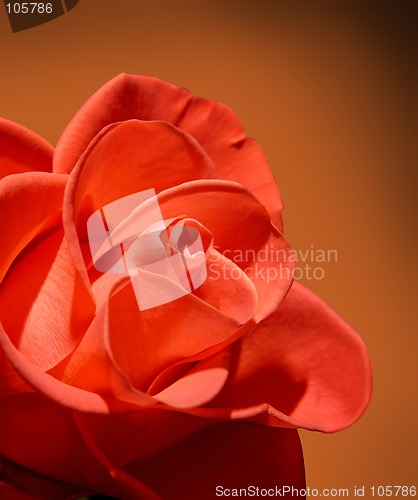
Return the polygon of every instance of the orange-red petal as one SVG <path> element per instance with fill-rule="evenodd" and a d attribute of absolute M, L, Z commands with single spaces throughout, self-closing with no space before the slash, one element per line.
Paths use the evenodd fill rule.
<path fill-rule="evenodd" d="M 73 485 L 52 479 L 40 474 L 34 472 L 11 461 L 4 458 L 0 457 L 0 469 L 5 482 L 2 487 L 0 482 L 0 497 L 3 500 L 66 500 L 78 498 L 88 495 L 89 492 Z"/>
<path fill-rule="evenodd" d="M 270 496 L 275 496 L 276 488 L 282 491 L 283 486 L 293 488 L 293 498 L 297 489 L 299 498 L 304 498 L 305 477 L 302 451 L 297 431 L 264 427 L 248 423 L 232 422 L 215 425 L 201 430 L 162 453 L 140 461 L 125 468 L 129 472 L 154 489 L 162 498 L 190 500 L 210 500 L 223 490 L 229 496 L 237 496 L 230 490 L 234 489 L 247 488 L 251 485 L 265 491 L 270 489 Z M 283 496 L 291 498 L 291 491 L 286 490 Z M 265 492 L 258 496 L 267 496 Z"/>
<path fill-rule="evenodd" d="M 154 380 L 163 370 L 176 363 L 197 354 L 230 338 L 241 327 L 235 319 L 226 316 L 213 307 L 191 294 L 158 307 L 140 311 L 131 285 L 129 284 L 110 298 L 108 333 L 108 345 L 114 362 L 136 388 L 146 392 Z"/>
<path fill-rule="evenodd" d="M 168 123 L 131 121 L 110 125 L 100 133 L 90 145 L 71 174 L 64 201 L 63 219 L 75 262 L 80 269 L 82 265 L 80 246 L 87 264 L 91 263 L 91 256 L 87 244 L 87 220 L 89 216 L 109 203 L 129 195 L 152 189 L 157 192 L 193 179 L 208 178 L 216 178 L 216 171 L 208 157 L 192 137 Z"/>
<path fill-rule="evenodd" d="M 30 130 L 24 127 L 6 119 L 0 117 L 0 179 L 8 175 L 13 174 L 35 171 L 52 172 L 52 167 L 53 147 L 45 140 Z"/>
<path fill-rule="evenodd" d="M 214 239 L 214 248 L 241 268 L 253 282 L 258 295 L 258 307 L 254 317 L 257 321 L 266 317 L 275 310 L 287 292 L 293 279 L 292 270 L 294 265 L 288 258 L 290 249 L 283 237 L 272 224 L 269 214 L 264 206 L 246 189 L 234 182 L 217 180 L 201 180 L 187 183 L 165 190 L 157 196 L 164 218 L 169 218 L 181 213 L 200 222 L 211 231 Z M 222 277 L 225 271 L 228 280 L 235 278 L 219 261 L 219 266 L 214 266 L 213 271 Z"/>
<path fill-rule="evenodd" d="M 14 264 L 6 276 L 0 288 L 0 315 L 2 324 L 13 343 L 25 357 L 45 371 L 49 370 L 72 352 L 94 316 L 95 306 L 84 287 L 71 259 L 66 241 L 63 237 L 63 229 L 59 227 L 38 238 Z"/>
<path fill-rule="evenodd" d="M 215 397 L 221 390 L 229 374 L 230 349 L 226 347 L 223 351 L 201 361 L 188 372 L 166 388 L 154 395 L 155 399 L 169 406 L 179 408 L 184 408 L 201 406 L 207 403 Z"/>
<path fill-rule="evenodd" d="M 194 97 L 188 90 L 174 86 L 158 79 L 144 76 L 122 74 L 107 83 L 92 96 L 79 111 L 64 132 L 57 146 L 54 161 L 54 171 L 67 173 L 71 171 L 90 142 L 103 128 L 112 123 L 134 119 L 149 121 L 156 120 L 166 121 L 186 131 L 194 137 L 213 160 L 221 178 L 240 182 L 254 193 L 269 210 L 277 227 L 282 230 L 281 216 L 282 204 L 277 186 L 261 148 L 254 140 L 247 138 L 243 126 L 230 108 L 213 100 Z"/>
<path fill-rule="evenodd" d="M 109 413 L 109 405 L 101 396 L 63 383 L 46 373 L 40 368 L 25 357 L 13 344 L 0 323 L 0 346 L 1 354 L 0 359 L 2 362 L 0 369 L 1 379 L 6 378 L 8 385 L 5 387 L 0 383 L 0 396 L 5 399 L 8 396 L 19 395 L 17 394 L 30 391 L 41 393 L 47 398 L 64 406 L 73 409 L 84 411 L 103 413 Z"/>
<path fill-rule="evenodd" d="M 82 431 L 74 420 L 72 412 L 54 403 L 40 394 L 24 394 L 11 396 L 2 401 L 1 428 L 7 431 L 0 433 L 0 453 L 8 459 L 32 471 L 55 480 L 75 485 L 85 490 L 133 500 L 141 498 L 157 499 L 148 487 L 119 469 L 93 445 L 90 436 Z"/>
<path fill-rule="evenodd" d="M 259 407 L 262 422 L 265 412 L 287 425 L 328 432 L 334 432 L 348 427 L 362 415 L 369 403 L 372 386 L 370 364 L 366 349 L 360 337 L 326 304 L 312 292 L 295 282 L 277 312 L 258 325 L 255 329 L 243 337 L 234 347 L 235 369 L 231 368 L 231 376 L 216 402 L 217 407 L 233 407 L 237 417 L 245 418 L 246 410 L 251 418 L 255 417 Z"/>
<path fill-rule="evenodd" d="M 111 461 L 117 468 L 122 468 L 133 462 L 164 451 L 195 432 L 213 423 L 213 421 L 199 418 L 160 407 L 155 408 L 139 409 L 121 414 L 102 415 L 87 413 L 77 414 L 76 421 L 78 427 L 89 440 L 92 445 L 99 450 L 101 455 Z"/>
<path fill-rule="evenodd" d="M 0 281 L 4 276 L 17 255 L 25 248 L 28 243 L 40 233 L 49 229 L 60 223 L 62 203 L 64 188 L 69 176 L 36 172 L 10 175 L 0 181 L 0 217 L 1 239 L 2 243 L 0 247 Z"/>

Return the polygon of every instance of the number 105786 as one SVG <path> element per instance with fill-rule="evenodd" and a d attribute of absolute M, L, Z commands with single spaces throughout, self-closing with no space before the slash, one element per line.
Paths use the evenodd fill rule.
<path fill-rule="evenodd" d="M 15 3 L 11 3 L 5 4 L 9 15 L 10 14 L 50 14 L 53 12 L 53 8 L 52 3 L 34 2 L 23 2 L 21 3 L 17 2 Z"/>
<path fill-rule="evenodd" d="M 372 496 L 385 497 L 393 496 L 395 497 L 399 496 L 407 497 L 405 496 L 411 497 L 415 497 L 417 494 L 416 486 L 371 486 L 370 488 Z"/>

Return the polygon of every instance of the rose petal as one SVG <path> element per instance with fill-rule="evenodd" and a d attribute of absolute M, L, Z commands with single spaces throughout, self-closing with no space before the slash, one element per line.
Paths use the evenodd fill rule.
<path fill-rule="evenodd" d="M 0 350 L 0 403 L 1 405 L 1 400 L 10 395 L 23 392 L 32 392 L 33 390 L 31 386 L 26 382 L 14 368 L 10 361 L 7 358 L 5 353 L 1 347 Z M 7 339 L 8 344 L 15 350 L 14 346 L 4 332 L 0 323 L 0 344 L 2 339 Z"/>
<path fill-rule="evenodd" d="M 250 278 L 234 263 L 212 248 L 208 253 L 208 258 L 206 262 L 207 268 L 207 279 L 199 288 L 194 291 L 194 295 L 217 309 L 223 314 L 234 319 L 241 325 L 245 324 L 253 318 L 258 307 L 258 303 L 257 290 Z"/>
<path fill-rule="evenodd" d="M 131 120 L 108 126 L 94 139 L 81 159 L 71 178 L 71 183 L 77 182 L 74 198 L 75 206 L 74 215 L 78 219 L 80 210 L 93 212 L 112 202 L 130 194 L 153 188 L 157 193 L 163 190 L 190 180 L 205 178 L 216 178 L 217 174 L 210 160 L 193 138 L 179 129 L 167 123 Z"/>
<path fill-rule="evenodd" d="M 92 446 L 90 437 L 81 432 L 75 423 L 71 412 L 37 394 L 20 394 L 8 398 L 2 401 L 1 428 L 7 431 L 0 434 L 0 453 L 10 460 L 37 473 L 65 483 L 73 484 L 85 490 L 117 496 L 132 500 L 143 497 L 153 499 L 157 498 L 150 489 L 114 466 L 109 460 L 105 459 L 99 450 Z"/>
<path fill-rule="evenodd" d="M 184 408 L 202 406 L 215 397 L 221 390 L 228 376 L 229 370 L 230 350 L 225 348 L 222 352 L 201 361 L 187 373 L 165 389 L 157 393 L 154 397 L 161 402 L 170 406 L 180 408 Z"/>
<path fill-rule="evenodd" d="M 128 500 L 136 500 L 140 499 L 153 500 L 160 500 L 154 491 L 144 484 L 117 467 L 107 458 L 96 444 L 90 433 L 86 432 L 80 422 L 79 415 L 75 414 L 74 419 L 78 429 L 82 435 L 89 450 L 104 468 L 98 470 L 99 474 L 95 477 L 89 478 L 90 483 L 97 492 L 103 493 Z"/>
<path fill-rule="evenodd" d="M 75 484 L 82 482 L 82 476 L 87 472 L 82 470 L 78 461 L 86 452 L 83 440 L 79 435 L 71 417 L 71 413 L 40 395 L 23 393 L 4 399 L 1 404 L 2 410 L 0 414 L 2 432 L 0 436 L 0 453 L 10 460 L 35 472 L 60 481 Z"/>
<path fill-rule="evenodd" d="M 136 405 L 147 406 L 158 403 L 154 399 L 139 391 L 133 392 L 128 380 L 124 377 L 122 372 L 115 366 L 107 350 L 105 330 L 107 330 L 109 297 L 102 299 L 101 293 L 99 297 L 102 304 L 93 320 L 72 354 L 48 372 L 54 377 L 64 383 L 94 394 L 100 395 L 106 398 L 116 398 L 123 401 L 129 401 Z"/>
<path fill-rule="evenodd" d="M 72 352 L 94 315 L 95 306 L 86 291 L 72 262 L 62 228 L 57 228 L 32 243 L 28 251 L 24 253 L 12 267 L 3 281 L 0 291 L 0 315 L 3 326 L 14 344 L 24 356 L 45 371 L 54 366 Z"/>
<path fill-rule="evenodd" d="M 226 316 L 190 293 L 181 298 L 154 308 L 140 311 L 131 285 L 129 284 L 110 298 L 108 342 L 111 358 L 136 389 L 146 392 L 156 377 L 169 366 L 195 355 L 232 337 L 240 329 L 240 324 L 234 319 Z"/>
<path fill-rule="evenodd" d="M 0 181 L 0 225 L 2 233 L 0 251 L 0 280 L 3 278 L 14 259 L 36 235 L 53 227 L 61 221 L 61 209 L 64 189 L 68 176 L 36 172 L 8 176 Z"/>
<path fill-rule="evenodd" d="M 293 264 L 289 258 L 290 249 L 282 236 L 272 224 L 268 212 L 252 194 L 237 183 L 217 180 L 201 180 L 187 183 L 165 190 L 157 196 L 164 218 L 170 218 L 181 213 L 197 220 L 210 230 L 214 238 L 214 248 L 241 267 L 252 280 L 258 295 L 258 309 L 254 316 L 259 321 L 275 311 L 291 285 Z M 229 271 L 221 267 L 213 271 L 222 274 Z"/>
<path fill-rule="evenodd" d="M 26 172 L 37 171 L 52 172 L 52 165 L 53 147 L 46 141 L 35 133 L 24 127 L 6 119 L 0 117 L 0 179 L 8 175 Z"/>
<path fill-rule="evenodd" d="M 199 431 L 161 454 L 154 456 L 125 468 L 128 472 L 141 479 L 145 484 L 150 485 L 163 499 L 213 499 L 220 486 L 226 489 L 256 487 L 263 489 L 271 489 L 274 493 L 277 487 L 289 486 L 299 490 L 305 488 L 305 477 L 302 451 L 297 431 L 262 427 L 254 424 L 233 422 L 215 425 Z M 285 496 L 291 496 L 289 492 Z"/>
<path fill-rule="evenodd" d="M 2 500 L 42 500 L 38 495 L 32 495 L 31 493 L 25 492 L 18 488 L 12 485 L 7 483 L 0 480 L 0 493 Z"/>
<path fill-rule="evenodd" d="M 261 323 L 241 340 L 233 349 L 236 367 L 216 402 L 216 407 L 254 408 L 264 402 L 275 408 L 263 407 L 272 415 L 289 425 L 327 432 L 334 432 L 348 427 L 362 415 L 369 403 L 371 390 L 371 375 L 370 364 L 366 349 L 360 338 L 328 305 L 307 289 L 295 282 L 277 312 Z M 237 417 L 243 418 L 242 411 Z"/>
<path fill-rule="evenodd" d="M 193 97 L 188 90 L 171 85 L 155 78 L 122 74 L 110 81 L 95 93 L 83 106 L 65 130 L 57 146 L 54 161 L 54 171 L 69 173 L 90 142 L 103 128 L 112 123 L 133 119 L 166 121 L 190 133 L 199 143 L 214 162 L 221 178 L 240 182 L 253 192 L 268 208 L 277 227 L 282 230 L 281 216 L 282 204 L 279 192 L 267 162 L 259 145 L 253 140 L 246 137 L 244 129 L 236 116 L 227 106 L 212 100 Z"/>
<path fill-rule="evenodd" d="M 87 496 L 89 492 L 78 487 L 54 480 L 36 473 L 17 464 L 9 460 L 0 457 L 0 467 L 3 476 L 6 482 L 2 488 L 0 483 L 0 497 L 4 500 L 48 500 L 71 499 Z"/>
<path fill-rule="evenodd" d="M 87 241 L 87 220 L 89 216 L 109 203 L 135 193 L 154 188 L 156 192 L 189 180 L 203 178 L 215 178 L 217 174 L 212 164 L 195 140 L 187 134 L 167 123 L 155 122 L 143 122 L 132 120 L 111 125 L 102 131 L 91 144 L 72 173 L 66 191 L 63 212 L 63 219 L 74 260 L 80 273 L 85 274 L 82 270 L 84 263 L 90 264 L 92 259 Z M 84 262 L 80 250 L 80 245 L 84 255 Z"/>
<path fill-rule="evenodd" d="M 6 390 L 0 385 L 2 397 L 6 397 L 10 392 L 12 395 L 19 394 L 19 388 L 23 389 L 28 385 L 31 390 L 35 389 L 49 398 L 64 406 L 82 411 L 86 411 L 102 413 L 109 413 L 109 404 L 101 396 L 62 383 L 43 371 L 20 353 L 12 343 L 0 323 L 0 348 L 2 364 L 0 366 L 0 372 L 1 376 L 0 380 L 4 378 L 13 381 L 13 386 L 6 387 Z"/>
<path fill-rule="evenodd" d="M 142 409 L 119 414 L 102 415 L 87 413 L 77 414 L 76 422 L 83 435 L 87 436 L 93 447 L 97 449 L 102 456 L 111 461 L 117 468 L 122 468 L 131 463 L 136 461 L 164 451 L 195 432 L 213 423 L 212 421 L 194 417 L 187 414 L 163 408 L 161 404 L 160 407 Z"/>

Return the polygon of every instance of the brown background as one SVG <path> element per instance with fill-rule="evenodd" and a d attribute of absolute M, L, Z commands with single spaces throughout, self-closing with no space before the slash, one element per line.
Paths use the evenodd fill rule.
<path fill-rule="evenodd" d="M 11 28 L 13 32 L 16 32 L 34 27 L 50 21 L 62 15 L 67 11 L 71 9 L 77 4 L 79 0 L 48 0 L 48 2 L 40 2 L 36 6 L 34 2 L 30 3 L 22 2 L 19 0 L 3 0 L 8 15 Z M 26 10 L 27 9 L 28 13 L 21 14 Z"/>
<path fill-rule="evenodd" d="M 108 79 L 123 71 L 153 75 L 190 89 L 197 95 L 215 98 L 232 106 L 247 127 L 248 134 L 257 138 L 268 156 L 285 201 L 285 236 L 296 249 L 322 248 L 338 250 L 338 263 L 326 265 L 326 277 L 320 281 L 304 281 L 359 331 L 369 348 L 375 375 L 374 397 L 368 412 L 354 427 L 335 436 L 301 432 L 305 452 L 308 484 L 312 487 L 349 487 L 356 485 L 411 485 L 417 483 L 417 291 L 417 212 L 416 207 L 417 181 L 416 143 L 417 42 L 417 3 L 397 1 L 266 2 L 208 1 L 82 0 L 74 10 L 54 21 L 28 31 L 12 34 L 4 11 L 0 11 L 0 115 L 28 126 L 55 144 L 63 128 L 86 98 Z"/>

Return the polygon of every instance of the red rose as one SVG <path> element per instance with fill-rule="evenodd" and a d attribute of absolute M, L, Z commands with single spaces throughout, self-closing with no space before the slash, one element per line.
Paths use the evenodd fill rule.
<path fill-rule="evenodd" d="M 193 97 L 189 92 L 153 78 L 122 75 L 109 82 L 88 100 L 66 129 L 55 150 L 32 132 L 5 120 L 0 122 L 0 211 L 2 239 L 0 250 L 1 285 L 0 292 L 0 392 L 2 484 L 4 498 L 72 498 L 97 492 L 124 499 L 181 498 L 214 498 L 216 485 L 229 488 L 253 485 L 263 488 L 287 485 L 304 488 L 304 468 L 297 427 L 333 433 L 350 425 L 364 412 L 370 398 L 371 376 L 367 353 L 359 336 L 316 296 L 293 281 L 288 247 L 281 234 L 281 198 L 259 144 L 249 138 L 231 109 L 214 101 Z M 179 298 L 143 309 L 137 299 L 135 286 L 128 273 L 103 272 L 92 253 L 87 221 L 113 203 L 152 188 L 167 231 L 181 235 L 186 228 L 199 238 L 206 273 L 204 282 Z M 155 260 L 154 243 L 161 244 L 162 232 L 154 232 L 152 244 L 135 244 L 134 267 Z M 146 293 L 148 285 L 142 281 L 138 293 Z M 172 281 L 160 276 L 162 289 Z M 268 249 L 269 258 L 260 257 Z"/>

